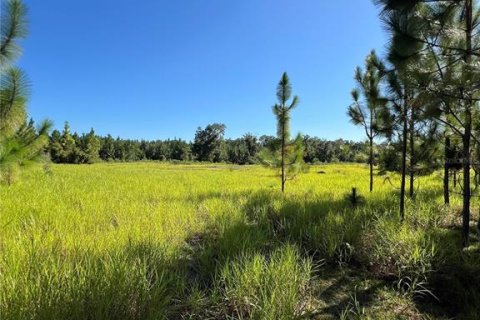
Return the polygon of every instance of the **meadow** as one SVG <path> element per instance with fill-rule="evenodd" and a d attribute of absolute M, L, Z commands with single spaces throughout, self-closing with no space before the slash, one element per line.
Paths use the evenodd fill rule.
<path fill-rule="evenodd" d="M 446 319 L 453 317 L 476 319 L 480 312 L 480 250 L 475 238 L 469 248 L 462 250 L 460 232 L 460 197 L 453 197 L 450 208 L 442 204 L 442 178 L 439 172 L 418 179 L 416 200 L 407 202 L 406 221 L 401 225 L 398 216 L 398 178 L 395 174 L 375 175 L 375 191 L 368 193 L 368 166 L 352 164 L 335 164 L 312 166 L 308 172 L 287 183 L 285 195 L 281 194 L 279 180 L 275 172 L 258 166 L 239 166 L 220 164 L 173 164 L 154 162 L 102 163 L 90 165 L 52 165 L 25 170 L 17 184 L 0 187 L 0 319 L 395 319 Z M 362 199 L 356 206 L 348 199 L 352 187 L 356 187 Z M 478 199 L 474 199 L 474 217 L 478 216 Z"/>

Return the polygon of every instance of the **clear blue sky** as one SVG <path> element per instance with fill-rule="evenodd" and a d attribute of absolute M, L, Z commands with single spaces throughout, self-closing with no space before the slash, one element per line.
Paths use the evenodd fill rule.
<path fill-rule="evenodd" d="M 84 132 L 93 127 L 97 133 L 130 138 L 160 139 L 177 137 L 191 140 L 197 127 L 218 121 L 227 125 L 226 137 L 237 137 L 247 132 L 258 134 L 275 134 L 275 121 L 270 109 L 275 102 L 275 87 L 283 71 L 288 71 L 293 85 L 293 92 L 300 96 L 301 104 L 292 114 L 292 131 L 329 139 L 342 138 L 361 140 L 363 131 L 349 123 L 345 113 L 350 101 L 349 93 L 354 85 L 353 72 L 372 48 L 383 52 L 386 38 L 371 0 L 231 0 L 129 0 L 25 0 L 29 9 L 30 35 L 23 43 L 24 54 L 19 62 L 32 80 L 32 94 L 28 110 L 35 120 L 50 118 L 59 129 L 67 119 L 74 131 Z"/>

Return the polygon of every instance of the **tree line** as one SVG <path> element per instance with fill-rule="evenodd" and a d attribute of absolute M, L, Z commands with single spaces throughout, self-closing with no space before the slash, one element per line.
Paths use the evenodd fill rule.
<path fill-rule="evenodd" d="M 54 163 L 72 163 L 76 164 L 91 163 L 102 161 L 138 161 L 142 160 L 163 161 L 187 161 L 222 162 L 242 165 L 260 163 L 260 154 L 263 149 L 270 149 L 277 144 L 278 140 L 276 136 L 263 135 L 258 136 L 248 133 L 239 138 L 233 139 L 224 138 L 226 125 L 217 123 L 210 124 L 203 128 L 199 127 L 196 132 L 192 142 L 181 139 L 151 140 L 140 140 L 115 138 L 110 135 L 103 136 L 97 135 L 93 129 L 86 133 L 79 134 L 71 131 L 69 124 L 67 121 L 62 131 L 53 130 L 49 136 L 49 142 L 45 149 Z M 365 142 L 359 142 L 340 139 L 332 141 L 306 135 L 301 137 L 301 142 L 304 148 L 303 155 L 304 162 L 309 163 L 352 162 L 367 163 L 367 146 Z M 385 145 L 376 144 L 376 162 L 382 158 L 381 151 L 385 149 Z"/>

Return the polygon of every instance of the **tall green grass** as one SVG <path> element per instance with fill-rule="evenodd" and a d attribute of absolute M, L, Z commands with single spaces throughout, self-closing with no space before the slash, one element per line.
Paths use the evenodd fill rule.
<path fill-rule="evenodd" d="M 407 221 L 401 226 L 397 216 L 397 191 L 381 176 L 375 176 L 375 192 L 368 193 L 368 168 L 361 165 L 328 165 L 311 167 L 310 172 L 288 182 L 285 196 L 279 192 L 279 180 L 272 171 L 256 166 L 245 166 L 143 163 L 115 164 L 104 163 L 87 166 L 53 165 L 47 175 L 39 168 L 25 172 L 19 183 L 12 186 L 0 186 L 0 314 L 2 319 L 279 319 L 306 318 L 323 312 L 327 298 L 315 293 L 321 285 L 324 272 L 344 272 L 351 270 L 360 277 L 380 280 L 384 289 L 412 304 L 433 304 L 440 313 L 470 316 L 479 311 L 478 296 L 479 253 L 475 243 L 468 251 L 461 251 L 454 226 L 457 221 L 456 211 L 460 200 L 453 198 L 451 209 L 441 205 L 441 177 L 436 174 L 419 179 L 420 188 L 415 202 L 407 201 Z M 365 199 L 363 204 L 354 207 L 346 199 L 352 187 L 356 187 Z M 357 305 L 366 315 L 380 308 L 378 293 L 369 294 L 378 300 L 370 306 Z M 349 306 L 339 300 L 329 311 L 338 309 L 337 317 Z M 454 279 L 447 289 L 441 283 L 446 279 Z M 390 180 L 397 186 L 399 178 L 392 174 Z M 346 297 L 351 297 L 353 288 L 346 287 Z"/>
<path fill-rule="evenodd" d="M 224 266 L 220 273 L 219 287 L 223 288 L 223 293 L 227 304 L 234 316 L 243 319 L 293 319 L 301 315 L 304 307 L 303 302 L 308 298 L 308 286 L 312 271 L 312 263 L 310 259 L 301 258 L 295 246 L 287 246 L 275 249 L 267 256 L 260 254 L 243 254 Z"/>

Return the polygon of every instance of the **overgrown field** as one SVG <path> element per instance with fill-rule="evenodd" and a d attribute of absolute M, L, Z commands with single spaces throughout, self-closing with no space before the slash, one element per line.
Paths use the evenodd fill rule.
<path fill-rule="evenodd" d="M 448 209 L 442 205 L 441 175 L 437 174 L 419 179 L 416 201 L 407 203 L 407 218 L 403 225 L 399 223 L 397 194 L 398 178 L 393 175 L 375 176 L 375 192 L 368 194 L 368 168 L 361 165 L 328 165 L 311 167 L 309 172 L 287 183 L 285 197 L 279 191 L 279 180 L 272 171 L 256 166 L 142 163 L 82 165 L 53 165 L 47 170 L 39 168 L 24 172 L 21 180 L 13 186 L 0 186 L 0 319 L 327 319 L 446 318 L 453 317 L 478 319 L 480 314 L 480 251 L 473 232 L 471 248 L 461 251 L 459 229 L 459 195 Z M 347 199 L 353 186 L 365 198 L 356 207 Z M 478 216 L 478 199 L 474 199 L 474 219 Z"/>

